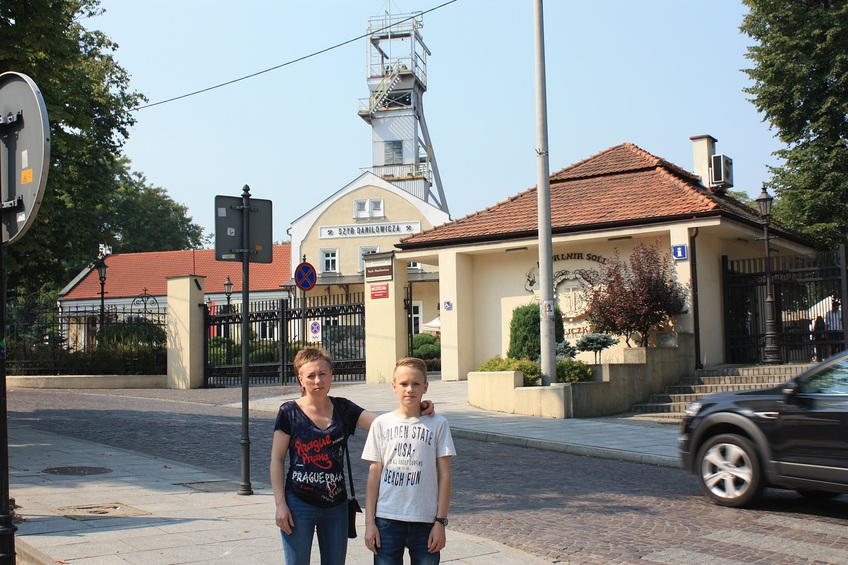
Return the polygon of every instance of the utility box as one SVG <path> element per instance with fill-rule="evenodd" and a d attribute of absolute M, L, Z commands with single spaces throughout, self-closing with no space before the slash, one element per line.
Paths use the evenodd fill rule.
<path fill-rule="evenodd" d="M 724 155 L 718 154 L 711 156 L 711 186 L 723 189 L 731 188 L 733 185 L 733 170 L 732 159 Z"/>

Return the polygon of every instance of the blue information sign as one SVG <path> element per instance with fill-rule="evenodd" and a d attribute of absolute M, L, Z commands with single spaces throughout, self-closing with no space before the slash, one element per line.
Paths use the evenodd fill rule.
<path fill-rule="evenodd" d="M 677 245 L 672 245 L 672 255 L 675 260 L 684 260 L 688 258 L 687 245 L 685 244 L 681 244 Z"/>
<path fill-rule="evenodd" d="M 317 284 L 317 274 L 314 266 L 307 262 L 303 262 L 298 265 L 295 270 L 294 277 L 295 282 L 298 288 L 304 291 L 309 291 Z"/>

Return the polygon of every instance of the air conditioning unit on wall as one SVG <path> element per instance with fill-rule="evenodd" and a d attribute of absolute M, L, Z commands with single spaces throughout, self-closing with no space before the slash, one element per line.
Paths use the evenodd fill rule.
<path fill-rule="evenodd" d="M 724 155 L 718 154 L 711 156 L 711 186 L 723 189 L 731 188 L 733 185 L 733 172 L 732 159 Z"/>

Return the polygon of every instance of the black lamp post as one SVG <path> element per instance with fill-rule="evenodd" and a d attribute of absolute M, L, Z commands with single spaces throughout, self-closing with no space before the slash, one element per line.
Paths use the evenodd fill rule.
<path fill-rule="evenodd" d="M 105 302 L 105 284 L 108 267 L 104 260 L 101 259 L 97 267 L 101 289 L 100 290 L 100 330 L 102 335 L 104 322 Z"/>
<path fill-rule="evenodd" d="M 770 238 L 769 231 L 773 199 L 763 186 L 761 193 L 756 200 L 763 223 L 766 260 L 766 311 L 764 360 L 765 364 L 782 364 L 782 357 L 780 348 L 777 343 L 777 336 L 775 310 L 770 263 Z"/>
<path fill-rule="evenodd" d="M 230 339 L 230 319 L 224 320 L 224 334 L 226 346 L 226 364 L 232 364 L 232 347 Z M 227 302 L 227 308 L 226 312 L 229 316 L 231 312 L 231 298 L 233 287 L 233 283 L 228 275 L 224 286 Z"/>

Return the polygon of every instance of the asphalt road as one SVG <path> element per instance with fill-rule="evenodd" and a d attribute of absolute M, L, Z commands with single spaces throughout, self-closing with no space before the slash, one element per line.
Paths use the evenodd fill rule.
<path fill-rule="evenodd" d="M 681 470 L 592 458 L 455 438 L 458 454 L 452 463 L 453 489 L 450 528 L 495 540 L 549 559 L 552 563 L 668 563 L 675 564 L 788 563 L 848 563 L 848 495 L 826 503 L 812 503 L 791 492 L 768 490 L 764 501 L 754 509 L 740 510 L 711 506 L 700 496 L 694 478 Z M 28 426 L 135 451 L 212 470 L 227 478 L 240 479 L 241 410 L 226 405 L 240 401 L 241 389 L 80 391 L 19 389 L 8 391 L 9 421 Z M 268 461 L 275 413 L 254 412 L 250 413 L 251 477 L 255 490 L 268 484 Z M 367 465 L 353 457 L 357 492 L 364 494 Z M 253 387 L 251 397 L 276 396 L 292 390 L 278 387 Z M 351 453 L 361 452 L 365 436 L 361 432 L 351 440 Z"/>

